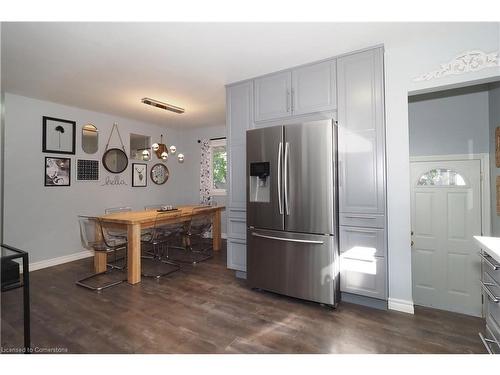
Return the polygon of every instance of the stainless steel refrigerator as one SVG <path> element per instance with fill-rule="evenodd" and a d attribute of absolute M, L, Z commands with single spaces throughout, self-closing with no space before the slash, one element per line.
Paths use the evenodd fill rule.
<path fill-rule="evenodd" d="M 337 127 L 332 119 L 251 130 L 247 131 L 247 279 L 250 287 L 263 289 L 290 296 L 334 306 L 339 302 L 338 212 L 337 185 Z"/>

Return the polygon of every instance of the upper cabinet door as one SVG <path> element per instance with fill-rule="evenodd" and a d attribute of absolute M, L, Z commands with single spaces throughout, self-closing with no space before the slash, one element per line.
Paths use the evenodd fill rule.
<path fill-rule="evenodd" d="M 291 71 L 286 71 L 256 79 L 254 80 L 255 98 L 255 121 L 262 121 L 286 117 L 291 115 Z"/>
<path fill-rule="evenodd" d="M 336 60 L 331 60 L 315 64 L 304 66 L 293 70 L 292 75 L 292 89 L 291 93 L 292 99 L 292 111 L 294 115 L 298 115 L 331 110 L 335 110 L 337 105 L 336 90 Z"/>
<path fill-rule="evenodd" d="M 356 213 L 385 214 L 385 136 L 383 86 L 383 52 L 382 48 L 379 48 L 342 57 L 337 60 L 339 147 L 339 207 L 341 213 Z"/>
<path fill-rule="evenodd" d="M 246 130 L 253 128 L 253 81 L 248 81 L 236 85 L 227 87 L 226 98 L 226 117 L 228 136 L 229 141 L 231 145 L 244 144 L 246 139 Z"/>
<path fill-rule="evenodd" d="M 248 81 L 242 83 L 227 87 L 226 96 L 226 120 L 228 135 L 228 175 L 229 187 L 228 192 L 229 206 L 232 208 L 239 208 L 244 209 L 246 206 L 246 136 L 246 130 L 253 128 L 253 81 Z"/>

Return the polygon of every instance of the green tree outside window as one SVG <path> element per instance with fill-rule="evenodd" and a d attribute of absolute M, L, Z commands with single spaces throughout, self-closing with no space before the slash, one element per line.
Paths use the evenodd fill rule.
<path fill-rule="evenodd" d="M 217 146 L 212 148 L 212 171 L 213 189 L 226 189 L 227 159 L 227 155 L 226 146 Z"/>

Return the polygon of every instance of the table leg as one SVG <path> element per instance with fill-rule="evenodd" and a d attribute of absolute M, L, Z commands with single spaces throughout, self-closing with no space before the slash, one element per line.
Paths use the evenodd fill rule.
<path fill-rule="evenodd" d="M 133 284 L 139 283 L 141 280 L 141 224 L 132 224 L 127 226 L 128 234 L 128 246 L 127 250 L 128 264 L 128 283 Z"/>
<path fill-rule="evenodd" d="M 107 269 L 107 254 L 104 252 L 95 252 L 94 255 L 94 272 L 97 273 L 101 273 L 106 271 Z M 102 239 L 101 227 L 96 222 L 96 241 L 101 241 Z"/>
<path fill-rule="evenodd" d="M 97 273 L 105 272 L 107 269 L 107 254 L 104 252 L 95 252 L 94 259 L 94 272 Z"/>
<path fill-rule="evenodd" d="M 222 211 L 218 210 L 213 214 L 212 228 L 213 246 L 214 251 L 219 251 L 221 248 L 221 212 Z"/>

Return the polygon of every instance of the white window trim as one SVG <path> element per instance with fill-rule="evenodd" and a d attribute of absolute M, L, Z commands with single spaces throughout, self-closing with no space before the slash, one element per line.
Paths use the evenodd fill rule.
<path fill-rule="evenodd" d="M 227 195 L 227 189 L 217 189 L 213 188 L 213 154 L 212 150 L 214 147 L 218 147 L 222 146 L 226 147 L 226 154 L 227 152 L 227 139 L 225 138 L 221 139 L 211 140 L 209 145 L 210 149 L 210 191 L 211 195 L 216 196 L 223 196 Z M 227 180 L 227 169 L 226 171 L 226 182 Z"/>

